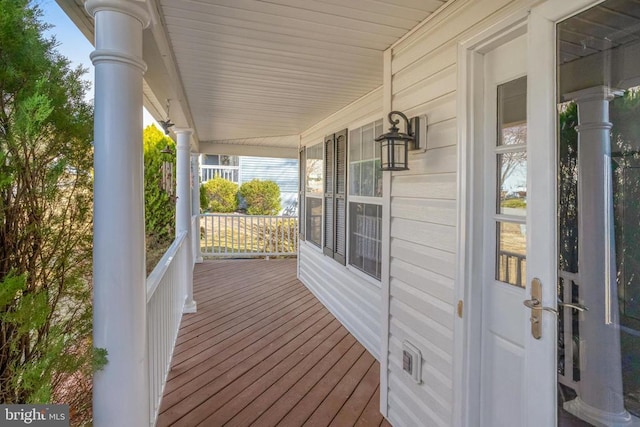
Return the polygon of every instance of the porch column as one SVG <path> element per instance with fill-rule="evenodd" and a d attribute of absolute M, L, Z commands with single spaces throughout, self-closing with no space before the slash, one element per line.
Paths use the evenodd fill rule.
<path fill-rule="evenodd" d="M 91 55 L 95 70 L 94 174 L 93 327 L 93 345 L 108 352 L 106 366 L 93 376 L 93 414 L 95 426 L 148 426 L 150 421 L 146 323 L 146 290 L 143 167 L 143 77 L 146 67 L 142 59 L 142 33 L 150 22 L 145 3 L 141 1 L 107 0 L 87 0 L 85 8 L 95 19 L 95 50 Z"/>
<path fill-rule="evenodd" d="M 191 153 L 191 163 L 192 169 L 191 173 L 192 181 L 192 216 L 197 216 L 195 223 L 196 224 L 195 233 L 192 237 L 193 251 L 195 257 L 194 262 L 197 263 L 202 263 L 203 261 L 202 255 L 200 249 L 200 220 L 199 216 L 200 212 L 200 181 L 199 158 L 199 153 Z"/>
<path fill-rule="evenodd" d="M 631 425 L 632 418 L 624 406 L 622 382 L 619 322 L 616 275 L 615 242 L 613 212 L 610 142 L 609 102 L 614 98 L 615 93 L 607 87 L 599 86 L 566 95 L 565 99 L 572 99 L 578 104 L 578 162 L 579 174 L 578 189 L 579 243 L 578 252 L 580 297 L 589 311 L 581 313 L 580 330 L 581 373 L 577 398 L 564 404 L 567 411 L 595 425 Z"/>
<path fill-rule="evenodd" d="M 187 236 L 184 243 L 188 249 L 186 252 L 185 266 L 183 276 L 185 282 L 186 298 L 183 313 L 196 313 L 196 304 L 193 298 L 193 265 L 191 235 L 191 210 L 192 206 L 191 197 L 191 171 L 190 138 L 192 133 L 192 129 L 179 129 L 175 130 L 177 137 L 176 179 L 177 195 L 176 218 L 176 236 L 182 232 L 187 231 Z"/>

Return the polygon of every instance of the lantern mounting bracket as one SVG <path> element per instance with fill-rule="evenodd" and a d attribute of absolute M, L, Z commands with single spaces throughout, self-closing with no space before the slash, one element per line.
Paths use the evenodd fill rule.
<path fill-rule="evenodd" d="M 410 119 L 403 113 L 399 111 L 391 111 L 388 115 L 388 119 L 392 126 L 389 128 L 389 132 L 379 136 L 375 141 L 380 143 L 380 149 L 381 169 L 384 171 L 395 171 L 408 170 L 408 150 L 412 151 L 420 149 L 420 118 L 417 116 Z M 406 133 L 402 133 L 397 126 L 400 122 L 400 119 L 404 120 L 405 124 Z M 394 116 L 400 117 L 394 120 Z"/>

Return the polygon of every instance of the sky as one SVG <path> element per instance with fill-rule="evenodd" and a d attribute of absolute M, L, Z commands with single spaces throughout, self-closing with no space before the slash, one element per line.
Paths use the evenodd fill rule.
<path fill-rule="evenodd" d="M 94 76 L 94 69 L 89 56 L 94 49 L 92 44 L 87 39 L 77 28 L 57 4 L 55 0 L 35 0 L 34 3 L 38 5 L 43 13 L 42 20 L 53 26 L 46 33 L 47 37 L 55 36 L 58 43 L 58 51 L 63 55 L 69 59 L 74 67 L 80 65 L 88 71 L 83 78 L 91 82 L 92 86 L 86 98 L 90 100 L 94 98 L 93 86 Z M 145 108 L 143 118 L 145 127 L 152 123 L 159 127 L 155 121 Z"/>

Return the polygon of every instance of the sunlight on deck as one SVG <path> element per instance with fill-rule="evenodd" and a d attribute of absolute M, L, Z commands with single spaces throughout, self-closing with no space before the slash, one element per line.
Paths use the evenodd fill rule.
<path fill-rule="evenodd" d="M 184 315 L 160 411 L 158 426 L 221 426 L 324 425 L 345 426 L 370 426 L 389 425 L 379 412 L 379 364 L 296 278 L 296 259 L 273 259 L 269 260 L 216 260 L 197 265 L 194 275 L 194 297 L 198 305 L 198 313 Z"/>

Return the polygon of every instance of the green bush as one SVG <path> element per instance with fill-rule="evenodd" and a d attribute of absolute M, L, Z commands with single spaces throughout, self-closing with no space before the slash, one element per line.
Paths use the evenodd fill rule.
<path fill-rule="evenodd" d="M 275 215 L 281 210 L 280 199 L 280 187 L 273 181 L 263 181 L 255 179 L 241 185 L 238 194 L 245 200 L 247 207 L 247 214 L 252 215 Z"/>
<path fill-rule="evenodd" d="M 238 205 L 237 195 L 238 191 L 238 185 L 230 181 L 219 177 L 214 178 L 202 185 L 205 189 L 208 202 L 203 208 L 206 206 L 211 212 L 226 213 L 233 212 L 237 209 Z"/>
<path fill-rule="evenodd" d="M 201 211 L 208 209 L 208 204 L 209 200 L 207 195 L 207 191 L 204 185 L 200 185 L 199 188 L 200 208 Z"/>
<path fill-rule="evenodd" d="M 160 258 L 148 256 L 152 253 L 157 253 L 161 256 L 173 240 L 175 232 L 175 199 L 159 186 L 162 180 L 162 164 L 166 161 L 172 162 L 174 171 L 176 170 L 175 157 L 161 152 L 168 146 L 175 152 L 175 143 L 154 125 L 145 127 L 143 134 L 144 156 L 145 213 L 145 223 L 147 250 L 148 270 L 152 269 Z"/>

